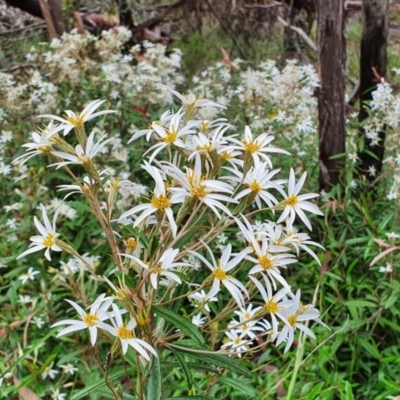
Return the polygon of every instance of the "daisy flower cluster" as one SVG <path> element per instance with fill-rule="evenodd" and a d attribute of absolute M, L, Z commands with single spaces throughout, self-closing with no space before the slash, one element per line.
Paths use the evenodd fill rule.
<path fill-rule="evenodd" d="M 275 61 L 269 60 L 258 65 L 256 69 L 248 68 L 244 70 L 241 68 L 242 60 L 233 60 L 230 66 L 223 63 L 218 63 L 204 71 L 193 79 L 196 91 L 202 93 L 206 96 L 216 96 L 218 102 L 225 105 L 237 104 L 251 122 L 251 127 L 261 129 L 267 132 L 285 136 L 292 151 L 303 157 L 305 149 L 316 146 L 315 137 L 317 130 L 317 100 L 314 94 L 319 85 L 319 80 L 315 68 L 311 65 L 300 65 L 294 60 L 288 61 L 284 68 L 279 69 Z"/>
<path fill-rule="evenodd" d="M 107 275 L 99 275 L 96 268 L 66 241 L 57 223 L 62 208 L 56 209 L 51 222 L 48 214 L 50 209 L 43 208 L 41 221 L 36 216 L 34 222 L 39 234 L 31 237 L 31 246 L 19 255 L 18 259 L 35 252 L 44 252 L 46 259 L 67 253 L 71 257 L 62 264 L 65 279 L 73 280 L 79 267 L 81 273 L 88 274 L 108 288 L 85 310 L 76 299 L 66 299 L 79 318 L 56 321 L 52 327 L 62 326 L 58 337 L 87 329 L 92 346 L 103 340 L 113 343 L 108 361 L 125 355 L 130 347 L 144 365 L 161 356 L 162 349 L 178 349 L 177 342 L 186 336 L 204 337 L 201 341 L 206 350 L 238 357 L 246 357 L 273 344 L 289 350 L 298 330 L 315 339 L 309 324 L 313 321 L 322 324 L 319 311 L 311 304 L 303 303 L 299 290 L 293 291 L 289 277 L 304 249 L 319 265 L 320 261 L 315 251 L 320 245 L 312 241 L 308 233 L 297 231 L 296 222 L 312 231 L 311 215 L 323 215 L 315 202 L 318 194 L 305 192 L 306 171 L 298 179 L 294 170 L 284 172 L 273 167 L 274 156 L 288 156 L 288 152 L 273 145 L 274 137 L 267 132 L 261 133 L 247 125 L 241 133 L 232 133 L 232 125 L 225 118 L 203 119 L 199 110 L 206 108 L 223 110 L 224 106 L 191 93 L 182 94 L 163 84 L 161 88 L 167 100 L 175 99 L 179 106 L 164 113 L 144 129 L 134 132 L 127 147 L 144 148 L 141 162 L 142 172 L 148 177 L 146 189 L 130 175 L 121 181 L 110 168 L 100 169 L 102 151 L 112 145 L 112 139 L 94 130 L 88 134 L 85 127 L 89 120 L 116 112 L 102 109 L 104 101 L 94 100 L 80 112 L 66 111 L 64 117 L 48 114 L 39 116 L 48 122 L 47 128 L 34 136 L 34 141 L 25 145 L 27 151 L 15 160 L 16 164 L 29 163 L 32 158 L 47 156 L 49 168 L 67 172 L 72 181 L 70 185 L 59 185 L 66 196 L 86 201 L 97 220 L 108 243 L 112 268 Z M 116 205 L 124 196 L 124 191 L 134 192 L 129 204 Z M 254 228 L 253 215 L 262 216 L 263 222 Z M 186 299 L 185 305 L 171 312 L 171 306 Z M 238 241 L 238 231 L 244 240 Z"/>
<path fill-rule="evenodd" d="M 73 88 L 72 93 L 79 88 L 83 94 L 89 86 L 101 91 L 103 95 L 117 101 L 128 98 L 135 99 L 139 94 L 140 104 L 134 104 L 140 106 L 147 104 L 168 104 L 172 99 L 162 95 L 158 86 L 161 81 L 173 86 L 183 83 L 183 77 L 178 71 L 181 65 L 181 51 L 175 48 L 167 56 L 165 46 L 148 42 L 132 47 L 127 53 L 124 48 L 131 35 L 129 30 L 121 26 L 109 31 L 103 31 L 99 37 L 87 33 L 81 34 L 74 30 L 54 39 L 46 51 L 41 48 L 32 47 L 26 55 L 29 66 L 23 74 L 16 74 L 5 72 L 0 72 L 0 117 L 3 113 L 17 116 L 19 112 L 40 114 L 63 110 L 59 108 L 69 104 L 72 98 L 65 96 L 62 103 L 54 102 L 61 84 Z"/>
<path fill-rule="evenodd" d="M 400 160 L 398 132 L 400 125 L 400 98 L 399 94 L 395 94 L 391 85 L 382 79 L 382 82 L 378 84 L 376 89 L 372 94 L 372 100 L 369 105 L 371 109 L 371 114 L 369 119 L 364 126 L 366 136 L 371 142 L 372 146 L 381 146 L 379 136 L 379 132 L 386 129 L 385 148 L 385 155 L 384 162 L 390 171 L 391 185 L 387 194 L 387 199 L 398 202 L 400 198 Z M 373 177 L 377 176 L 375 168 L 372 166 L 368 169 L 368 174 Z M 394 69 L 395 75 L 400 75 L 399 69 Z"/>

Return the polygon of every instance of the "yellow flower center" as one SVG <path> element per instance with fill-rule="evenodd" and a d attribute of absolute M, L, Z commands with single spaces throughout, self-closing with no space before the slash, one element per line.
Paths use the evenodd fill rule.
<path fill-rule="evenodd" d="M 163 195 L 158 196 L 160 197 L 154 197 L 151 201 L 151 206 L 161 211 L 163 211 L 171 205 L 171 203 L 170 199 Z"/>
<path fill-rule="evenodd" d="M 214 277 L 220 280 L 224 280 L 226 277 L 227 276 L 226 271 L 223 270 L 219 267 L 213 271 L 213 273 Z"/>
<path fill-rule="evenodd" d="M 119 187 L 121 180 L 117 178 L 113 178 L 115 179 L 110 180 L 110 184 L 112 189 L 117 190 Z"/>
<path fill-rule="evenodd" d="M 293 207 L 298 203 L 298 199 L 297 195 L 293 194 L 289 196 L 285 201 L 286 205 Z"/>
<path fill-rule="evenodd" d="M 200 186 L 193 186 L 190 190 L 190 192 L 194 198 L 201 199 L 205 197 L 209 192 L 206 191 L 204 187 Z"/>
<path fill-rule="evenodd" d="M 66 117 L 66 119 L 69 123 L 75 127 L 81 127 L 85 124 L 84 123 L 85 114 L 81 114 L 77 116 Z"/>
<path fill-rule="evenodd" d="M 265 304 L 264 308 L 266 312 L 272 314 L 276 314 L 278 311 L 278 303 L 272 299 L 271 299 Z"/>
<path fill-rule="evenodd" d="M 88 314 L 83 318 L 83 322 L 88 326 L 94 326 L 95 324 L 99 319 L 97 316 L 98 315 Z"/>
<path fill-rule="evenodd" d="M 240 345 L 241 341 L 241 339 L 242 338 L 238 337 L 233 340 L 235 341 L 233 341 L 236 346 L 239 345 Z"/>
<path fill-rule="evenodd" d="M 290 325 L 294 327 L 297 321 L 297 316 L 293 314 L 294 315 L 290 315 L 287 319 L 290 324 Z"/>
<path fill-rule="evenodd" d="M 246 151 L 246 152 L 253 153 L 257 152 L 261 147 L 256 143 L 252 142 L 244 142 L 244 147 Z"/>
<path fill-rule="evenodd" d="M 164 269 L 162 266 L 155 266 L 157 267 L 153 267 L 151 270 L 152 275 L 153 274 L 157 274 L 158 275 L 165 270 Z"/>
<path fill-rule="evenodd" d="M 150 322 L 147 314 L 145 310 L 138 310 L 136 317 L 137 322 L 139 326 L 144 326 L 149 324 Z"/>
<path fill-rule="evenodd" d="M 50 248 L 53 244 L 54 246 L 54 235 L 53 233 L 49 233 L 45 238 L 43 241 L 43 245 L 46 247 Z"/>
<path fill-rule="evenodd" d="M 84 165 L 88 165 L 91 161 L 91 157 L 89 156 L 85 153 L 81 153 L 78 157 L 80 163 Z"/>
<path fill-rule="evenodd" d="M 261 190 L 262 189 L 259 183 L 255 180 L 249 185 L 249 187 L 252 192 L 259 193 Z"/>
<path fill-rule="evenodd" d="M 137 244 L 137 242 L 135 238 L 131 237 L 129 238 L 125 241 L 125 245 L 127 249 L 131 250 L 135 248 Z"/>
<path fill-rule="evenodd" d="M 189 99 L 188 95 L 183 94 L 184 99 L 185 97 L 186 102 L 185 107 L 187 110 L 188 111 L 193 111 L 193 110 L 195 107 L 198 100 L 200 100 L 200 99 L 197 95 L 193 96 L 195 97 L 195 100 L 193 102 L 189 103 Z"/>
<path fill-rule="evenodd" d="M 272 263 L 271 259 L 266 256 L 262 256 L 258 258 L 258 262 L 264 270 L 266 270 L 272 267 Z"/>
<path fill-rule="evenodd" d="M 209 128 L 209 123 L 208 121 L 204 121 L 200 124 L 200 128 L 199 128 L 202 133 L 207 133 Z"/>
<path fill-rule="evenodd" d="M 220 156 L 223 161 L 226 161 L 233 158 L 230 154 L 229 152 L 225 151 L 221 153 Z"/>
<path fill-rule="evenodd" d="M 211 144 L 207 144 L 203 146 L 197 146 L 196 149 L 198 151 L 202 150 L 208 152 L 209 152 L 213 149 L 212 148 Z"/>
<path fill-rule="evenodd" d="M 49 152 L 53 149 L 52 148 L 51 146 L 39 146 L 38 149 L 40 152 L 45 153 Z"/>
<path fill-rule="evenodd" d="M 120 327 L 118 327 L 117 332 L 117 337 L 119 337 L 121 339 L 131 339 L 135 336 L 133 336 L 133 331 L 128 329 L 124 326 Z"/>
<path fill-rule="evenodd" d="M 168 144 L 172 144 L 176 139 L 178 135 L 177 132 L 171 131 L 171 132 L 169 131 L 163 139 L 164 142 Z"/>

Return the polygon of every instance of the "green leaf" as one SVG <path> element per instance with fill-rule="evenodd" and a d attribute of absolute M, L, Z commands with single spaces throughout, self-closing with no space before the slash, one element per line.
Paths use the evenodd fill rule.
<path fill-rule="evenodd" d="M 393 321 L 385 318 L 384 317 L 380 317 L 379 320 L 380 323 L 385 326 L 389 326 L 393 331 L 400 332 L 400 326 Z"/>
<path fill-rule="evenodd" d="M 208 221 L 208 215 L 203 215 L 199 220 L 195 221 L 195 223 L 188 229 L 183 237 L 178 240 L 174 247 L 175 248 L 183 248 L 183 246 L 187 243 L 194 237 L 199 234 L 199 230 L 198 228 Z"/>
<path fill-rule="evenodd" d="M 206 371 L 214 373 L 218 373 L 218 369 L 215 366 L 207 365 L 203 363 L 187 362 L 186 364 L 188 365 L 189 369 L 197 371 Z M 168 372 L 170 372 L 172 368 L 179 368 L 181 365 L 177 362 L 172 362 L 168 363 L 162 363 L 161 367 L 163 371 L 164 370 L 168 370 Z"/>
<path fill-rule="evenodd" d="M 69 201 L 65 203 L 65 204 L 79 211 L 79 212 L 86 213 L 88 212 L 92 213 L 92 211 L 90 207 L 87 204 L 76 201 Z"/>
<path fill-rule="evenodd" d="M 181 396 L 177 397 L 170 397 L 164 400 L 217 400 L 217 399 L 209 397 L 199 396 Z"/>
<path fill-rule="evenodd" d="M 361 307 L 376 308 L 378 305 L 375 303 L 370 301 L 362 300 L 348 300 L 350 301 L 346 301 L 345 304 L 348 307 L 352 307 L 363 308 Z"/>
<path fill-rule="evenodd" d="M 345 381 L 345 386 L 344 390 L 345 392 L 345 396 L 346 400 L 354 400 L 354 397 L 351 385 L 349 381 Z"/>
<path fill-rule="evenodd" d="M 379 359 L 381 358 L 381 355 L 379 351 L 375 345 L 375 343 L 373 344 L 370 343 L 371 338 L 367 339 L 367 338 L 360 337 L 359 336 L 358 341 L 362 347 L 363 347 L 370 356 L 374 358 Z"/>
<path fill-rule="evenodd" d="M 307 393 L 307 400 L 313 400 L 318 398 L 318 396 L 320 396 L 323 386 L 324 386 L 324 382 L 320 382 L 319 384 L 312 389 L 312 391 Z"/>
<path fill-rule="evenodd" d="M 147 249 L 149 246 L 149 240 L 147 236 L 141 231 L 137 228 L 128 225 L 123 227 L 121 234 L 124 237 L 130 236 L 138 238 L 142 245 Z"/>
<path fill-rule="evenodd" d="M 240 362 L 225 355 L 221 354 L 207 354 L 195 352 L 191 351 L 191 349 L 183 350 L 181 347 L 180 352 L 185 353 L 190 357 L 202 361 L 207 364 L 211 364 L 216 366 L 222 368 L 226 369 L 244 376 L 251 377 L 251 372 Z M 195 349 L 199 351 L 203 349 Z"/>
<path fill-rule="evenodd" d="M 183 371 L 189 384 L 189 387 L 192 388 L 193 386 L 193 378 L 191 373 L 189 367 L 184 358 L 179 352 L 180 351 L 171 348 L 172 353 L 176 356 L 177 360 Z"/>
<path fill-rule="evenodd" d="M 125 360 L 131 365 L 134 370 L 136 370 L 137 366 L 137 357 L 138 353 L 137 353 L 130 347 L 128 347 L 128 351 L 123 355 L 124 360 Z"/>
<path fill-rule="evenodd" d="M 203 345 L 206 343 L 204 338 L 197 327 L 189 321 L 177 313 L 169 309 L 163 307 L 157 306 L 153 306 L 152 309 L 158 316 L 173 324 L 177 328 L 196 341 L 198 344 Z"/>
<path fill-rule="evenodd" d="M 174 290 L 171 294 L 171 298 L 179 298 L 179 299 L 171 303 L 168 308 L 177 313 L 185 300 L 185 297 L 182 296 L 186 293 L 187 293 L 188 289 L 188 285 L 185 283 L 183 283 L 180 285 L 175 286 Z"/>
<path fill-rule="evenodd" d="M 115 397 L 111 390 L 107 387 L 102 387 L 104 388 L 98 388 L 92 393 L 100 397 L 100 399 L 107 398 L 113 399 L 115 400 Z M 138 399 L 134 396 L 130 394 L 126 393 L 122 393 L 122 396 L 123 400 L 136 400 Z"/>
<path fill-rule="evenodd" d="M 146 400 L 161 400 L 162 390 L 162 379 L 161 372 L 160 361 L 158 357 L 153 357 L 152 360 L 153 360 L 149 377 L 147 383 L 147 393 Z"/>
<path fill-rule="evenodd" d="M 71 397 L 71 400 L 77 400 L 83 398 L 90 398 L 90 394 L 106 386 L 106 381 L 105 383 L 104 377 L 96 382 L 86 387 Z M 108 376 L 111 382 L 112 381 L 126 374 L 126 372 L 124 368 L 117 368 L 113 373 L 108 375 Z"/>
<path fill-rule="evenodd" d="M 359 238 L 354 238 L 346 240 L 345 244 L 347 245 L 351 245 L 360 243 L 367 242 L 369 239 L 369 237 L 363 237 Z"/>
<path fill-rule="evenodd" d="M 243 382 L 243 380 L 239 380 L 231 378 L 225 377 L 219 377 L 218 379 L 218 383 L 222 383 L 230 387 L 235 389 L 240 392 L 247 396 L 246 397 L 246 398 L 258 396 L 260 394 L 257 390 L 250 386 L 246 386 Z"/>
<path fill-rule="evenodd" d="M 41 338 L 33 342 L 32 343 L 15 362 L 9 366 L 7 370 L 3 371 L 5 373 L 4 374 L 13 370 L 16 365 L 22 365 L 23 360 L 30 354 L 41 347 L 42 347 L 43 344 L 47 342 L 50 337 L 55 336 L 58 330 L 57 328 L 53 328 L 48 334 Z"/>

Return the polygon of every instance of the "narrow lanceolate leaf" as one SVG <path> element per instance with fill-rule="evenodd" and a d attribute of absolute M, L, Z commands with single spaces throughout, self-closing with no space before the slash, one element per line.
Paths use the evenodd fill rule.
<path fill-rule="evenodd" d="M 201 361 L 205 363 L 214 365 L 218 367 L 223 368 L 242 375 L 246 376 L 251 377 L 251 372 L 244 366 L 242 362 L 231 358 L 225 355 L 216 353 L 214 354 L 206 354 L 198 352 L 193 352 L 189 348 L 185 350 L 180 349 L 180 352 L 185 354 L 191 358 Z M 199 349 L 195 349 L 198 351 Z"/>
<path fill-rule="evenodd" d="M 200 228 L 205 224 L 206 224 L 208 220 L 208 216 L 206 215 L 202 217 L 197 221 L 187 230 L 184 236 L 180 239 L 178 241 L 175 245 L 175 248 L 182 248 L 192 239 L 197 235 L 199 235 Z"/>
<path fill-rule="evenodd" d="M 245 395 L 247 400 L 248 399 L 253 398 L 260 395 L 260 393 L 249 384 L 245 384 L 241 381 L 236 379 L 225 377 L 221 377 L 218 379 L 218 383 L 221 383 L 230 387 L 240 392 L 244 395 Z"/>
<path fill-rule="evenodd" d="M 95 392 L 98 390 L 100 390 L 106 386 L 106 383 L 103 377 L 101 379 L 90 385 L 81 390 L 77 393 L 72 396 L 71 400 L 77 400 L 83 398 L 90 398 L 90 394 Z M 111 374 L 109 374 L 109 379 L 112 381 L 122 376 L 126 375 L 126 372 L 124 368 L 119 368 Z"/>
<path fill-rule="evenodd" d="M 170 350 L 173 352 L 177 360 L 185 375 L 188 382 L 190 388 L 192 388 L 193 384 L 193 381 L 191 372 L 188 365 L 185 360 L 184 356 L 183 355 L 178 352 L 180 351 L 171 348 Z"/>
<path fill-rule="evenodd" d="M 198 343 L 198 344 L 203 345 L 206 343 L 204 338 L 197 327 L 189 321 L 177 313 L 169 309 L 159 306 L 155 306 L 151 308 L 158 316 L 164 319 L 172 324 Z"/>
<path fill-rule="evenodd" d="M 159 358 L 153 357 L 153 361 L 148 381 L 147 382 L 147 393 L 146 400 L 161 400 L 162 390 L 162 378 L 161 373 L 160 362 Z"/>
<path fill-rule="evenodd" d="M 115 396 L 111 390 L 107 387 L 102 387 L 104 388 L 99 388 L 92 392 L 91 394 L 94 394 L 98 396 L 98 398 L 103 399 L 110 399 L 115 400 Z M 122 393 L 122 396 L 123 400 L 136 400 L 138 399 L 134 396 L 126 393 Z"/>
<path fill-rule="evenodd" d="M 164 400 L 217 400 L 217 399 L 209 397 L 199 396 L 181 396 L 177 397 L 171 397 Z"/>

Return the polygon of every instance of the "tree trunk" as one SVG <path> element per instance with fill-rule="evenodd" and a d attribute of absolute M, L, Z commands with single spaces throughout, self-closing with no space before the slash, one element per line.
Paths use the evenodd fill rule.
<path fill-rule="evenodd" d="M 62 0 L 48 0 L 48 3 L 51 15 L 53 20 L 54 26 L 58 36 L 61 36 L 64 32 L 64 25 L 62 9 Z"/>
<path fill-rule="evenodd" d="M 317 10 L 318 38 L 318 62 L 320 77 L 320 86 L 318 96 L 318 111 L 320 144 L 319 148 L 320 168 L 319 183 L 321 189 L 328 190 L 339 181 L 340 174 L 344 166 L 344 157 L 331 159 L 331 157 L 345 152 L 345 47 L 344 24 L 344 0 L 316 0 Z"/>
<path fill-rule="evenodd" d="M 364 102 L 372 100 L 372 92 L 381 79 L 386 77 L 387 61 L 388 17 L 389 0 L 363 0 L 363 31 L 361 45 L 360 74 L 360 106 L 359 121 L 361 122 L 368 118 L 369 114 L 368 105 Z M 360 127 L 360 134 L 364 139 L 364 149 L 375 155 L 374 157 L 364 151 L 358 155 L 361 161 L 358 171 L 360 178 L 364 178 L 370 181 L 375 180 L 377 175 L 381 172 L 384 153 L 385 129 L 377 133 L 377 138 L 374 140 L 365 137 L 365 131 Z"/>
<path fill-rule="evenodd" d="M 118 1 L 119 13 L 119 23 L 121 26 L 125 26 L 127 28 L 132 31 L 134 29 L 135 25 L 133 18 L 132 11 L 132 6 L 129 5 L 127 0 L 120 0 Z"/>

